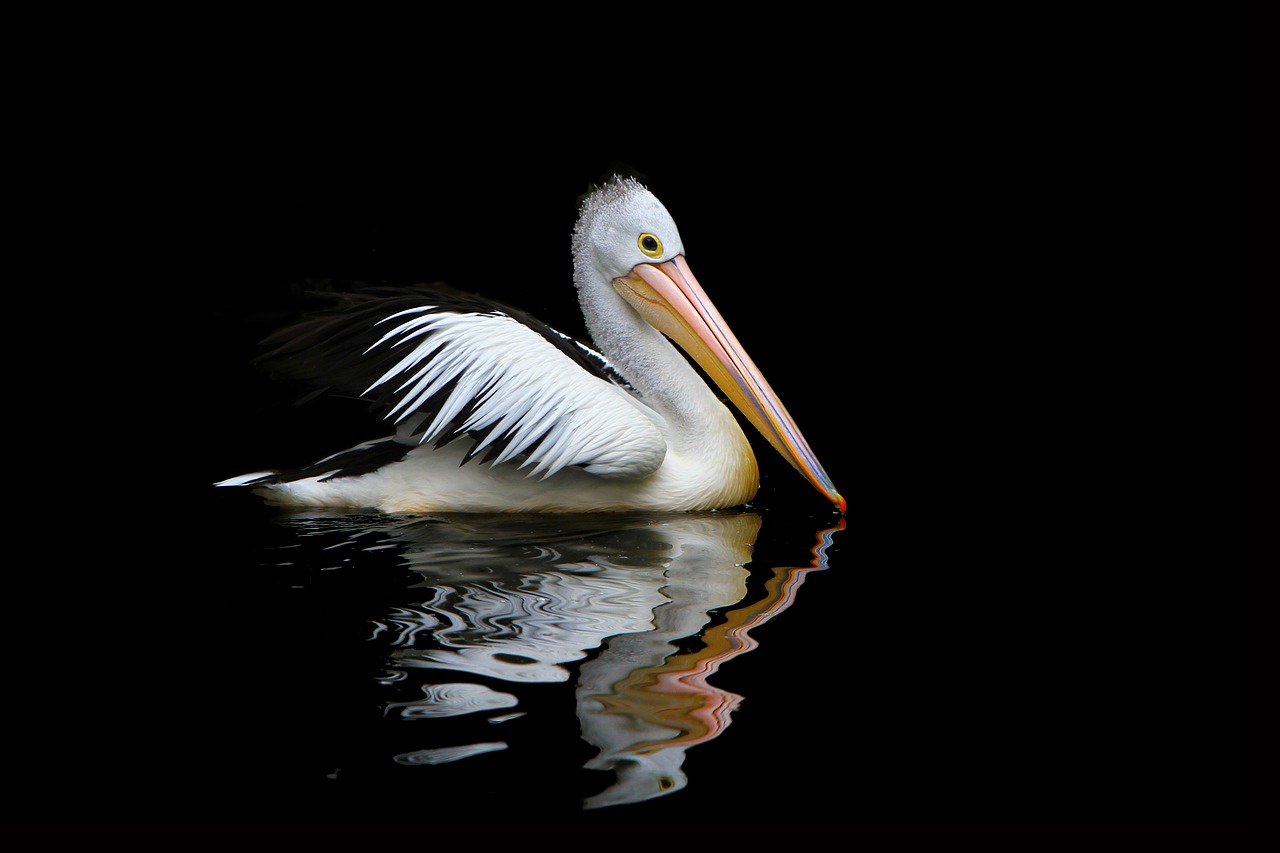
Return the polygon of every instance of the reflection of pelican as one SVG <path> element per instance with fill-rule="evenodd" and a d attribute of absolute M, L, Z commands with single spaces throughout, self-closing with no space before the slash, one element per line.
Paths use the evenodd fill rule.
<path fill-rule="evenodd" d="M 808 570 L 825 567 L 825 547 L 834 529 L 821 533 L 810 566 L 773 568 L 761 595 L 747 602 L 747 564 L 762 520 L 752 512 L 664 514 L 647 518 L 629 515 L 555 516 L 455 516 L 444 522 L 385 519 L 351 527 L 349 542 L 379 548 L 399 543 L 403 562 L 420 574 L 425 601 L 391 612 L 376 634 L 392 642 L 391 663 L 401 675 L 426 670 L 502 682 L 498 685 L 443 679 L 421 686 L 421 698 L 387 704 L 388 713 L 418 721 L 487 713 L 506 719 L 520 702 L 511 691 L 519 684 L 567 681 L 577 661 L 576 703 L 582 737 L 599 751 L 586 767 L 615 772 L 616 782 L 586 801 L 587 808 L 643 800 L 681 789 L 687 782 L 681 769 L 687 749 L 721 735 L 742 698 L 708 683 L 720 665 L 755 646 L 748 632 L 788 606 Z M 405 764 L 442 763 L 507 747 L 505 741 L 433 745 L 396 757 Z"/>
<path fill-rule="evenodd" d="M 575 280 L 584 317 L 599 354 L 516 310 L 471 296 L 435 291 L 365 293 L 342 310 L 308 320 L 273 337 L 268 363 L 283 373 L 371 400 L 396 424 L 396 435 L 347 450 L 295 471 L 255 473 L 227 480 L 219 485 L 253 485 L 273 503 L 295 506 L 360 507 L 417 512 L 700 510 L 742 505 L 754 496 L 760 484 L 756 459 L 736 420 L 666 337 L 683 347 L 785 459 L 842 510 L 846 505 L 791 418 L 693 277 L 675 223 L 661 203 L 635 180 L 614 180 L 588 197 L 574 234 Z"/>
<path fill-rule="evenodd" d="M 808 570 L 826 568 L 825 550 L 834 532 L 845 527 L 842 518 L 836 527 L 820 532 L 810 565 L 802 567 L 773 567 L 764 598 L 730 610 L 719 624 L 704 628 L 710 610 L 740 601 L 740 597 L 720 604 L 699 579 L 727 554 L 691 552 L 663 590 L 672 602 L 654 612 L 654 631 L 612 638 L 600 656 L 583 666 L 579 682 L 579 712 L 585 739 L 599 747 L 601 753 L 586 766 L 593 769 L 612 769 L 618 782 L 585 802 L 588 809 L 644 800 L 682 789 L 688 782 L 681 769 L 686 749 L 722 735 L 742 697 L 715 687 L 707 681 L 725 662 L 756 647 L 748 632 L 789 607 Z M 697 651 L 673 653 L 673 640 L 697 635 L 702 645 Z"/>

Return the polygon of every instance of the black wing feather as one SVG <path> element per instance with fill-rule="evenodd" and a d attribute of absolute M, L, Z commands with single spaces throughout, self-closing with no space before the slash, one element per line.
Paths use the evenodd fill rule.
<path fill-rule="evenodd" d="M 395 366 L 404 354 L 391 347 L 374 347 L 387 331 L 382 321 L 400 313 L 432 306 L 431 313 L 506 315 L 536 332 L 589 373 L 633 391 L 629 383 L 599 354 L 585 344 L 553 328 L 523 310 L 487 298 L 439 285 L 418 285 L 405 287 L 387 286 L 361 287 L 336 296 L 337 303 L 309 314 L 265 338 L 256 364 L 275 375 L 317 387 L 310 397 L 327 395 L 355 397 L 369 402 L 384 413 L 397 404 L 396 387 L 389 382 L 371 389 L 371 385 Z M 466 433 L 481 441 L 493 427 L 459 431 L 476 410 L 474 401 L 462 408 L 439 433 L 434 446 L 439 447 Z M 456 386 L 453 380 L 414 410 L 424 416 L 418 423 L 431 423 Z M 509 444 L 501 435 L 486 447 L 482 461 L 492 461 Z M 546 432 L 526 448 L 526 453 L 536 450 Z M 474 450 L 466 455 L 464 462 L 477 456 Z M 365 467 L 353 460 L 352 471 Z"/>

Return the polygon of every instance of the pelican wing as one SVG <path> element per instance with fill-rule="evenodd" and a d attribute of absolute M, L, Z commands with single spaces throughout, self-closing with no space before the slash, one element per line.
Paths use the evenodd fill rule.
<path fill-rule="evenodd" d="M 314 317 L 272 336 L 265 342 L 275 347 L 262 362 L 281 373 L 327 386 L 328 391 L 355 395 L 374 403 L 395 426 L 399 442 L 440 446 L 466 435 L 474 441 L 465 458 L 498 464 L 511 462 L 528 469 L 531 476 L 549 476 L 570 465 L 603 477 L 629 479 L 651 474 L 661 463 L 667 449 L 655 414 L 634 396 L 621 378 L 599 354 L 524 313 L 482 298 L 440 290 L 382 290 L 356 294 L 343 308 Z"/>

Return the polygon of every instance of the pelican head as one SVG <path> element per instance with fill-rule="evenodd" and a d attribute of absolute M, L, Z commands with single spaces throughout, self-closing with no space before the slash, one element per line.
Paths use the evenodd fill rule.
<path fill-rule="evenodd" d="M 585 202 L 573 238 L 576 282 L 587 326 L 598 343 L 615 340 L 624 350 L 643 350 L 645 333 L 635 317 L 680 346 L 768 441 L 805 478 L 844 513 L 846 505 L 790 415 L 729 328 L 693 274 L 686 259 L 684 246 L 673 218 L 659 200 L 637 181 L 630 178 L 613 180 L 590 195 Z"/>

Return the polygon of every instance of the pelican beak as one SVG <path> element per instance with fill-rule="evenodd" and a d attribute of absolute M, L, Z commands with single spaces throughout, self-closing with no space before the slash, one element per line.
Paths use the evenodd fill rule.
<path fill-rule="evenodd" d="M 614 287 L 648 322 L 673 340 L 686 351 L 781 455 L 844 513 L 846 505 L 786 409 L 739 343 L 692 273 L 682 254 L 659 264 L 639 264 L 627 275 L 614 280 Z"/>

